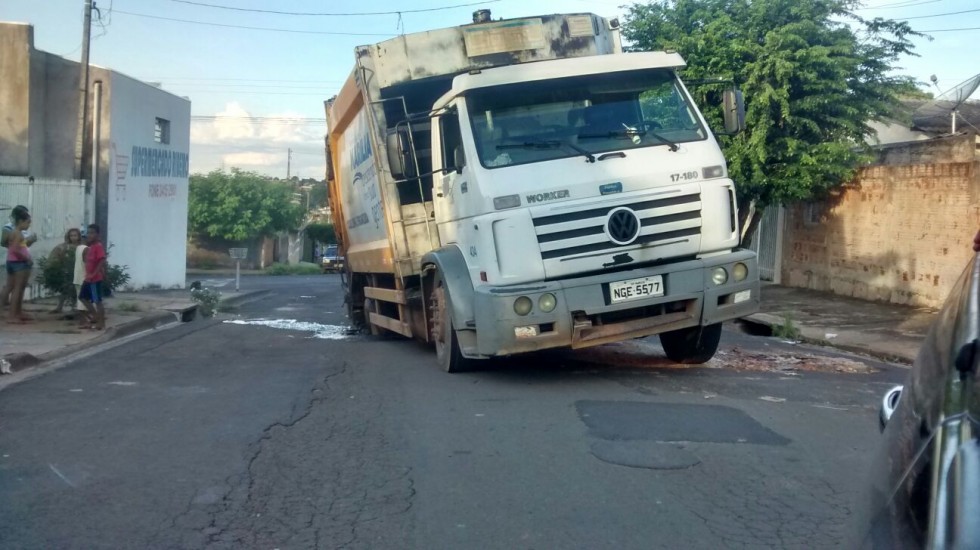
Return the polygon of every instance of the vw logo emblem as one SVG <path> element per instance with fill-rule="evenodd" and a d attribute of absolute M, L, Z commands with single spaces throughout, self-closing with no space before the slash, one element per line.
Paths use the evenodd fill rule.
<path fill-rule="evenodd" d="M 606 224 L 606 232 L 611 241 L 618 245 L 627 245 L 635 241 L 639 235 L 640 229 L 640 222 L 634 211 L 625 207 L 621 207 L 612 210 L 609 215 Z"/>

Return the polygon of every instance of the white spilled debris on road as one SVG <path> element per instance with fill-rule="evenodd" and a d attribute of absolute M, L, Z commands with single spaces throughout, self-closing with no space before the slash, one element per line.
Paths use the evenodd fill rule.
<path fill-rule="evenodd" d="M 759 399 L 762 400 L 771 402 L 776 403 L 782 403 L 786 401 L 786 399 L 782 398 L 764 395 L 765 396 L 760 396 Z"/>
<path fill-rule="evenodd" d="M 346 326 L 332 325 L 328 325 L 291 319 L 249 319 L 245 320 L 237 319 L 224 321 L 225 324 L 243 325 L 252 326 L 261 326 L 278 329 L 313 333 L 312 338 L 335 340 L 341 340 L 351 338 L 351 328 Z"/>

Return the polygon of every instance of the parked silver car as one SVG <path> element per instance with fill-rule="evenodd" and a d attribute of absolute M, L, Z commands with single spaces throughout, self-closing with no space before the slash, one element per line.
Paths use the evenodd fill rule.
<path fill-rule="evenodd" d="M 904 386 L 890 389 L 883 398 L 880 415 L 883 438 L 873 462 L 866 499 L 859 505 L 857 538 L 849 548 L 980 548 L 980 415 L 980 258 L 979 254 L 968 265 L 930 330 Z"/>
<path fill-rule="evenodd" d="M 338 245 L 328 245 L 325 250 L 321 259 L 321 268 L 323 273 L 338 273 L 344 269 L 344 257 L 339 254 L 339 249 Z"/>

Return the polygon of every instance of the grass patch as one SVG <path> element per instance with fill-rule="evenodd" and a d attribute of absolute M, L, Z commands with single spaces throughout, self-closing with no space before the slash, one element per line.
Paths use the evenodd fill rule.
<path fill-rule="evenodd" d="M 115 307 L 116 311 L 131 312 L 138 312 L 142 311 L 142 307 L 138 303 L 134 302 L 122 302 Z"/>
<path fill-rule="evenodd" d="M 276 263 L 268 267 L 264 270 L 264 274 L 280 276 L 287 275 L 315 275 L 321 272 L 320 266 L 316 264 L 307 262 L 302 262 L 297 264 L 290 264 Z"/>
<path fill-rule="evenodd" d="M 784 321 L 782 325 L 774 326 L 773 329 L 773 336 L 788 340 L 799 340 L 801 335 L 800 331 L 793 322 L 791 315 L 788 314 L 784 316 Z"/>

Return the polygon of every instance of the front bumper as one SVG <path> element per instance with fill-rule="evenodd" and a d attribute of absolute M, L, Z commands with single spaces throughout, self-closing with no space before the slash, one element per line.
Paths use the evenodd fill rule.
<path fill-rule="evenodd" d="M 714 257 L 578 278 L 504 287 L 480 287 L 475 290 L 475 320 L 460 329 L 476 331 L 475 346 L 477 356 L 500 356 L 558 347 L 587 347 L 701 325 L 708 325 L 742 317 L 758 311 L 760 286 L 755 252 L 739 250 L 734 252 Z M 612 304 L 609 297 L 609 283 L 655 275 L 663 276 L 664 295 Z M 528 296 L 534 305 L 532 312 L 524 316 L 515 314 L 514 301 L 521 296 Z M 537 301 L 546 292 L 557 297 L 557 307 L 550 313 L 541 312 Z M 710 277 L 715 267 L 725 267 L 730 275 L 726 283 L 715 286 Z M 731 272 L 734 263 L 744 263 L 748 269 L 748 276 L 741 282 L 734 282 Z"/>

